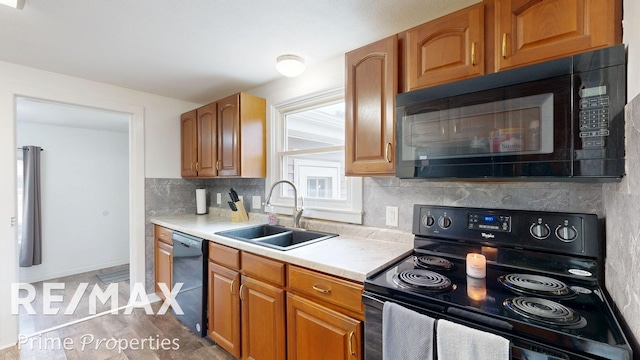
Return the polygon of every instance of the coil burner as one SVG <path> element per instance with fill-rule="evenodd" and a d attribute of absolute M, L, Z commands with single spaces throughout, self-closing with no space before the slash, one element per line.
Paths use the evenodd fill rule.
<path fill-rule="evenodd" d="M 454 288 L 454 286 L 449 278 L 429 270 L 419 269 L 409 269 L 394 275 L 393 278 L 394 283 L 402 287 L 417 290 L 433 292 L 445 292 Z"/>
<path fill-rule="evenodd" d="M 426 255 L 420 255 L 414 257 L 414 263 L 418 266 L 425 269 L 440 270 L 449 270 L 453 268 L 453 263 L 443 258 L 434 256 Z"/>
<path fill-rule="evenodd" d="M 550 300 L 534 297 L 517 296 L 504 301 L 504 306 L 521 316 L 529 320 L 555 326 L 576 329 L 583 328 L 586 324 L 586 320 L 573 310 L 561 304 Z"/>
<path fill-rule="evenodd" d="M 549 277 L 530 274 L 519 274 L 509 274 L 498 277 L 498 281 L 517 294 L 521 294 L 539 296 L 547 298 L 560 299 L 571 299 L 577 296 L 576 292 L 570 288 L 563 282 Z"/>

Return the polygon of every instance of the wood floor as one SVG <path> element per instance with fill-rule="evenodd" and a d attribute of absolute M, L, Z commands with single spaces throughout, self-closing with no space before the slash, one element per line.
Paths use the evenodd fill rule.
<path fill-rule="evenodd" d="M 172 315 L 170 311 L 163 315 L 147 315 L 144 309 L 135 309 L 132 314 L 126 314 L 121 310 L 118 315 L 109 314 L 96 317 L 85 321 L 75 320 L 79 322 L 24 339 L 25 335 L 34 333 L 40 326 L 57 325 L 68 322 L 70 318 L 55 319 L 57 316 L 29 316 L 20 318 L 22 338 L 19 345 L 0 351 L 0 360 L 27 359 L 68 360 L 77 359 L 105 360 L 118 359 L 145 359 L 233 360 L 232 356 L 209 341 L 194 334 Z M 74 281 L 85 281 L 81 276 L 73 279 L 63 278 L 63 282 L 70 284 Z M 161 308 L 162 302 L 151 304 L 154 314 Z M 79 308 L 87 309 L 89 305 L 83 304 Z M 128 282 L 127 284 L 127 296 L 128 301 Z M 73 286 L 67 286 L 67 290 Z"/>

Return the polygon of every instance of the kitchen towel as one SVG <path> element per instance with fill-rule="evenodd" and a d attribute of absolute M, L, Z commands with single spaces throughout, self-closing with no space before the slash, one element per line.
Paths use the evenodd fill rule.
<path fill-rule="evenodd" d="M 200 215 L 201 214 L 205 214 L 207 213 L 206 204 L 206 189 L 196 189 L 196 214 Z"/>
<path fill-rule="evenodd" d="M 436 340 L 437 356 L 438 360 L 456 360 L 463 359 L 486 360 L 510 360 L 510 344 L 509 340 L 497 335 L 478 330 L 462 325 L 445 320 L 437 320 Z"/>
<path fill-rule="evenodd" d="M 383 360 L 433 360 L 433 337 L 435 320 L 427 316 L 413 311 L 391 302 L 385 302 L 383 307 L 382 338 Z"/>

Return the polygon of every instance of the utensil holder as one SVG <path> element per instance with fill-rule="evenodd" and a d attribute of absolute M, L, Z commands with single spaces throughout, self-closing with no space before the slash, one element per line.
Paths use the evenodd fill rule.
<path fill-rule="evenodd" d="M 248 215 L 243 205 L 242 201 L 238 201 L 234 203 L 236 205 L 237 211 L 232 211 L 231 216 L 232 223 L 233 222 L 241 222 L 248 221 L 249 219 Z"/>

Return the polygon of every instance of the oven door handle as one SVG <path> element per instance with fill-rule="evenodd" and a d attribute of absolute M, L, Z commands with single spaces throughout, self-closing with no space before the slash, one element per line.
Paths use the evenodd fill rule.
<path fill-rule="evenodd" d="M 457 308 L 449 307 L 446 311 L 450 314 L 464 318 L 470 319 L 490 326 L 495 328 L 499 328 L 510 331 L 514 328 L 510 323 L 483 315 L 479 314 L 469 311 Z"/>

